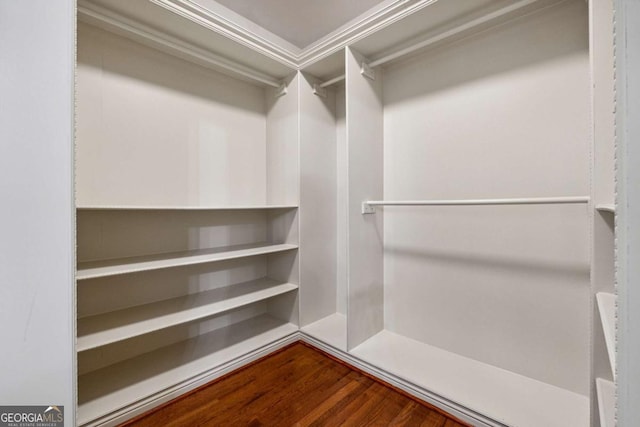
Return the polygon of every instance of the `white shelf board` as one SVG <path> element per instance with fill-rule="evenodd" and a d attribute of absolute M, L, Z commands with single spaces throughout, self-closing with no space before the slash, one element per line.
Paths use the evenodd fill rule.
<path fill-rule="evenodd" d="M 87 350 L 155 331 L 204 318 L 298 289 L 297 285 L 280 282 L 267 278 L 233 285 L 195 294 L 170 299 L 107 313 L 82 318 L 78 320 L 78 336 L 76 348 L 78 352 Z"/>
<path fill-rule="evenodd" d="M 167 268 L 184 266 L 221 261 L 285 251 L 296 249 L 297 245 L 287 244 L 277 244 L 261 243 L 263 244 L 242 245 L 159 254 L 116 259 L 84 262 L 78 263 L 78 270 L 76 274 L 76 279 L 81 280 L 147 271 Z"/>
<path fill-rule="evenodd" d="M 557 3 L 562 0 L 475 0 L 473 1 L 446 1 L 424 2 L 414 12 L 407 15 L 402 19 L 395 20 L 379 30 L 351 43 L 352 47 L 374 62 L 381 58 L 401 52 L 410 47 L 426 44 L 425 48 L 435 47 L 443 43 L 456 41 Z M 415 51 L 410 54 L 415 54 L 421 51 Z M 403 56 L 396 59 L 407 57 Z"/>
<path fill-rule="evenodd" d="M 431 346 L 386 330 L 385 329 L 351 351 L 354 356 L 416 385 L 504 424 L 522 427 L 544 427 L 589 426 L 589 398 L 585 396 Z"/>
<path fill-rule="evenodd" d="M 185 341 L 174 344 L 80 376 L 78 380 L 79 397 L 78 416 L 77 423 L 81 425 L 119 409 L 134 405 L 142 399 L 163 393 L 195 377 L 211 371 L 242 356 L 294 333 L 298 330 L 297 325 L 263 315 Z"/>
<path fill-rule="evenodd" d="M 296 67 L 295 59 L 288 51 L 262 37 L 252 37 L 244 34 L 240 27 L 220 17 L 210 16 L 206 12 L 193 10 L 183 2 L 111 0 L 83 0 L 78 2 L 78 19 L 83 21 L 123 35 L 137 41 L 194 62 L 199 63 L 210 54 L 221 63 L 229 63 L 236 67 L 258 74 L 263 74 L 265 78 L 282 79 L 294 72 Z M 160 37 L 148 37 L 149 29 L 154 31 L 150 34 L 160 33 Z"/>
<path fill-rule="evenodd" d="M 347 322 L 345 314 L 335 313 L 301 328 L 301 331 L 339 350 L 346 351 L 347 347 L 347 337 L 346 333 L 347 329 Z"/>
<path fill-rule="evenodd" d="M 229 206 L 168 206 L 156 205 L 146 206 L 124 205 L 80 205 L 75 208 L 80 211 L 104 210 L 108 211 L 115 210 L 137 210 L 180 211 L 218 211 L 241 210 L 260 210 L 297 209 L 298 205 L 251 205 Z"/>
<path fill-rule="evenodd" d="M 598 406 L 599 410 L 600 424 L 601 427 L 615 427 L 615 386 L 613 382 L 605 380 L 601 378 L 596 378 L 596 383 Z"/>
<path fill-rule="evenodd" d="M 597 204 L 596 206 L 596 210 L 603 212 L 615 213 L 615 205 L 613 204 Z"/>
<path fill-rule="evenodd" d="M 615 367 L 616 363 L 615 358 L 615 310 L 616 298 L 614 294 L 603 292 L 597 292 L 596 298 L 605 339 L 607 349 L 611 366 L 612 372 L 614 376 L 616 371 Z"/>
<path fill-rule="evenodd" d="M 308 73 L 317 78 L 324 81 L 341 74 L 344 74 L 345 70 L 345 58 L 344 49 L 339 49 L 329 55 L 325 56 L 321 59 L 310 64 L 305 65 L 303 69 L 304 73 Z"/>

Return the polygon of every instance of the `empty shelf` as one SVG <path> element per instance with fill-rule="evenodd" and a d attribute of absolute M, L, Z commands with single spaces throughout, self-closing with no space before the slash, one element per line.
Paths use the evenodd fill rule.
<path fill-rule="evenodd" d="M 336 313 L 301 328 L 301 331 L 321 341 L 342 351 L 346 351 L 347 345 L 347 339 L 346 335 L 347 325 L 346 316 L 340 313 Z"/>
<path fill-rule="evenodd" d="M 599 410 L 600 424 L 601 427 L 615 427 L 615 386 L 613 382 L 598 378 L 597 377 L 596 383 L 598 406 Z"/>
<path fill-rule="evenodd" d="M 290 283 L 284 283 L 265 278 L 257 280 L 233 285 L 204 292 L 152 303 L 107 313 L 82 318 L 78 320 L 78 330 L 77 351 L 84 351 L 169 327 L 201 319 L 262 300 L 295 290 L 297 286 Z"/>
<path fill-rule="evenodd" d="M 615 205 L 613 204 L 597 204 L 596 206 L 596 210 L 603 212 L 615 213 Z"/>
<path fill-rule="evenodd" d="M 78 210 L 146 210 L 191 211 L 205 211 L 210 210 L 214 211 L 241 210 L 259 210 L 296 209 L 297 205 L 251 205 L 229 206 L 185 206 L 151 205 L 147 206 L 129 205 L 83 205 L 75 207 Z"/>
<path fill-rule="evenodd" d="M 589 425 L 589 398 L 585 396 L 428 345 L 406 337 L 384 330 L 351 351 L 353 355 L 386 371 L 463 406 L 476 411 L 504 424 L 522 427 L 585 426 Z"/>
<path fill-rule="evenodd" d="M 597 292 L 596 297 L 599 311 L 607 349 L 613 375 L 615 376 L 615 304 L 616 302 L 615 295 L 603 292 Z"/>
<path fill-rule="evenodd" d="M 78 380 L 79 397 L 78 416 L 78 424 L 81 425 L 106 415 L 114 411 L 133 407 L 143 399 L 164 394 L 174 389 L 186 386 L 200 376 L 216 371 L 219 367 L 255 350 L 295 333 L 298 326 L 263 315 L 191 339 L 168 346 L 80 376 Z"/>
<path fill-rule="evenodd" d="M 263 244 L 241 245 L 208 249 L 203 249 L 125 258 L 85 262 L 78 263 L 77 280 L 81 280 L 167 268 L 221 261 L 285 251 L 296 249 L 297 245 L 287 244 L 277 244 L 261 243 Z"/>

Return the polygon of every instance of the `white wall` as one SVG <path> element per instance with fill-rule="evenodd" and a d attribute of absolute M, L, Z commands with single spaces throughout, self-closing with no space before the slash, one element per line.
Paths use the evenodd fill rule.
<path fill-rule="evenodd" d="M 337 242 L 337 248 L 336 255 L 337 259 L 336 268 L 337 273 L 336 282 L 337 290 L 336 294 L 337 298 L 337 312 L 346 315 L 347 311 L 348 289 L 347 283 L 348 277 L 348 261 L 347 257 L 348 241 L 348 172 L 347 168 L 348 164 L 348 150 L 346 136 L 346 100 L 345 85 L 341 84 L 335 87 L 336 113 L 336 169 L 337 173 L 336 182 L 337 189 L 336 193 L 337 197 L 337 220 L 336 224 Z"/>
<path fill-rule="evenodd" d="M 387 68 L 384 74 L 384 198 L 388 200 L 578 196 L 589 195 L 589 71 L 587 11 L 584 1 L 571 1 L 481 34 L 464 41 Z M 385 328 L 426 343 L 586 395 L 589 389 L 589 255 L 588 208 L 584 205 L 385 208 L 384 240 L 385 244 Z"/>
<path fill-rule="evenodd" d="M 299 131 L 299 117 L 298 113 L 299 103 L 299 78 L 296 72 L 284 79 L 288 92 L 282 96 L 278 96 L 278 88 L 269 88 L 265 90 L 266 94 L 267 115 L 266 120 L 266 133 L 267 155 L 266 162 L 267 184 L 267 204 L 280 204 L 299 205 L 300 196 Z"/>
<path fill-rule="evenodd" d="M 337 210 L 336 183 L 337 177 L 336 158 L 335 95 L 333 90 L 329 90 L 324 98 L 313 94 L 314 78 L 304 73 L 299 73 L 300 85 L 299 99 L 301 187 L 300 198 L 300 238 L 301 246 L 299 250 L 302 261 L 301 266 L 301 324 L 305 326 L 336 312 L 336 286 Z"/>
<path fill-rule="evenodd" d="M 617 418 L 619 427 L 631 427 L 637 425 L 640 414 L 640 203 L 640 132 L 640 2 L 636 0 L 615 0 L 616 44 L 616 77 L 617 87 L 616 109 L 617 205 L 617 280 L 618 304 L 617 355 Z"/>
<path fill-rule="evenodd" d="M 265 204 L 267 196 L 267 134 L 265 90 L 144 46 L 127 39 L 81 23 L 78 29 L 78 104 L 77 192 L 78 205 L 187 205 L 192 206 Z"/>
<path fill-rule="evenodd" d="M 384 249 L 383 232 L 384 216 L 382 211 L 375 215 L 361 215 L 361 201 L 383 199 L 383 117 L 382 82 L 380 78 L 372 80 L 361 74 L 361 62 L 367 62 L 367 58 L 348 46 L 345 50 L 345 83 L 347 96 L 345 110 L 345 123 L 347 147 L 348 193 L 347 244 L 348 258 L 347 277 L 348 288 L 347 309 L 347 349 L 351 350 L 382 330 L 384 325 L 383 274 L 383 253 Z"/>
<path fill-rule="evenodd" d="M 74 425 L 75 399 L 75 384 L 74 315 L 75 311 L 74 280 L 73 121 L 75 2 L 71 0 L 26 2 L 2 0 L 0 4 L 0 146 L 0 195 L 2 202 L 0 213 L 0 330 L 2 378 L 0 389 L 0 405 L 65 405 L 65 426 Z"/>

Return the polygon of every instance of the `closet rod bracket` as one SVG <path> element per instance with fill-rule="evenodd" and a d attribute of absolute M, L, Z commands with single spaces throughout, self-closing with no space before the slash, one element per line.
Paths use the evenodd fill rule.
<path fill-rule="evenodd" d="M 362 202 L 362 207 L 361 212 L 363 215 L 366 214 L 374 214 L 376 213 L 375 206 L 370 204 L 368 203 L 370 202 L 364 201 L 366 202 Z"/>
<path fill-rule="evenodd" d="M 322 98 L 326 98 L 327 96 L 327 89 L 316 83 L 316 84 L 313 85 L 313 93 L 317 96 L 321 97 Z"/>
<path fill-rule="evenodd" d="M 275 97 L 278 98 L 283 96 L 287 94 L 287 92 L 288 92 L 286 83 L 283 82 L 276 88 Z"/>
<path fill-rule="evenodd" d="M 362 61 L 361 66 L 361 74 L 365 77 L 370 79 L 371 80 L 375 80 L 375 70 L 367 63 Z"/>

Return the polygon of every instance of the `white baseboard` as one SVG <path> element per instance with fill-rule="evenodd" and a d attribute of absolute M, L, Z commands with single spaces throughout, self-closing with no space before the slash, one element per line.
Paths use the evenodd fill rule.
<path fill-rule="evenodd" d="M 343 361 L 348 364 L 373 376 L 399 389 L 448 413 L 457 418 L 474 426 L 481 427 L 505 427 L 505 425 L 462 406 L 456 403 L 415 385 L 381 369 L 359 359 L 348 353 L 326 344 L 300 331 L 300 339 L 304 342 L 325 352 Z"/>
<path fill-rule="evenodd" d="M 113 427 L 148 411 L 250 363 L 298 341 L 306 343 L 346 363 L 436 407 L 469 424 L 480 427 L 505 427 L 504 425 L 427 390 L 422 388 L 361 360 L 348 353 L 326 344 L 302 332 L 297 332 L 227 363 L 188 379 L 144 399 L 134 402 L 127 406 L 84 425 L 84 427 Z"/>
<path fill-rule="evenodd" d="M 83 427 L 113 427 L 133 418 L 214 380 L 222 376 L 240 368 L 260 358 L 268 355 L 286 346 L 301 340 L 299 332 L 297 332 L 264 346 L 224 364 L 214 367 L 210 370 L 202 373 L 143 399 L 133 402 L 127 406 L 83 425 Z"/>

